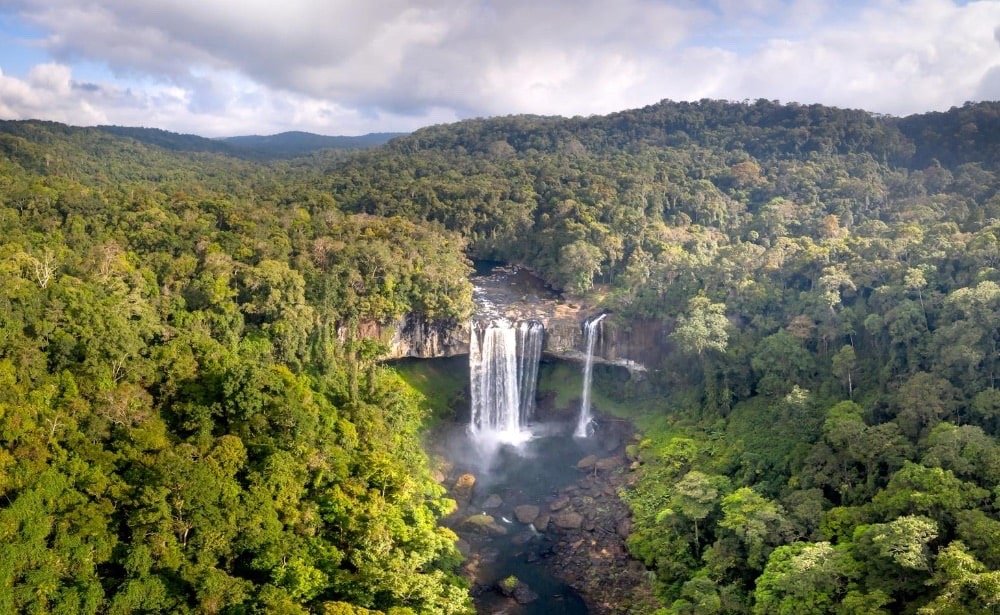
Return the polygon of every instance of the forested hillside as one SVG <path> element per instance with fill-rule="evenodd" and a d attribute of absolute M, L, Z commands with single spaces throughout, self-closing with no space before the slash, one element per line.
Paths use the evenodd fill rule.
<path fill-rule="evenodd" d="M 95 130 L 35 122 L 0 124 L 0 492 L 0 612 L 352 612 L 351 607 L 436 613 L 468 609 L 466 591 L 452 574 L 457 557 L 452 535 L 435 524 L 450 504 L 430 477 L 416 436 L 423 419 L 415 393 L 379 363 L 380 345 L 353 336 L 359 324 L 415 312 L 434 318 L 463 319 L 470 309 L 467 256 L 522 263 L 570 294 L 598 294 L 622 324 L 638 318 L 665 323 L 669 353 L 633 404 L 646 437 L 633 452 L 642 460 L 639 483 L 625 494 L 636 517 L 629 548 L 653 570 L 664 608 L 673 613 L 988 613 L 1000 604 L 1000 157 L 1000 103 L 986 103 L 901 119 L 816 106 L 705 101 L 670 103 L 592 118 L 507 117 L 427 128 L 372 151 L 258 164 L 210 153 L 179 154 Z"/>
<path fill-rule="evenodd" d="M 100 132 L 36 123 L 7 124 L 0 167 L 0 478 L 0 613 L 238 613 L 366 613 L 349 605 L 392 612 L 452 613 L 469 611 L 468 591 L 453 573 L 458 558 L 453 534 L 435 523 L 453 504 L 431 478 L 417 436 L 424 419 L 418 396 L 391 371 L 377 366 L 378 344 L 351 337 L 358 322 L 415 312 L 444 317 L 464 317 L 471 300 L 462 238 L 441 229 L 404 220 L 341 213 L 330 198 L 284 179 L 284 171 L 212 156 L 182 157 Z"/>
<path fill-rule="evenodd" d="M 428 128 L 348 163 L 314 183 L 351 211 L 436 220 L 468 237 L 474 254 L 528 264 L 556 286 L 584 295 L 597 283 L 618 319 L 659 319 L 668 325 L 670 356 L 654 377 L 660 401 L 640 400 L 655 409 L 643 417 L 648 436 L 637 452 L 644 462 L 641 481 L 627 496 L 637 517 L 630 548 L 655 571 L 664 605 L 675 613 L 984 612 L 1000 606 L 1000 474 L 998 369 L 1000 365 L 1000 158 L 1000 103 L 984 103 L 903 120 L 815 106 L 706 102 L 657 105 L 604 117 L 570 119 L 515 117 Z"/>

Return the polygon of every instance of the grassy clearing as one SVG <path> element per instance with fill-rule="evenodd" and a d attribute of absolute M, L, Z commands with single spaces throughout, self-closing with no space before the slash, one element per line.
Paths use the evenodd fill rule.
<path fill-rule="evenodd" d="M 409 359 L 392 362 L 389 366 L 396 370 L 406 383 L 422 394 L 425 398 L 424 405 L 428 412 L 429 426 L 441 420 L 453 418 L 457 409 L 457 405 L 464 399 L 468 381 L 468 359 L 464 356 L 438 359 Z"/>
<path fill-rule="evenodd" d="M 625 369 L 595 365 L 591 396 L 593 409 L 597 412 L 634 422 L 639 430 L 644 432 L 666 430 L 669 412 L 667 401 L 661 396 L 641 396 L 630 393 L 629 376 Z M 540 396 L 554 394 L 556 407 L 561 408 L 575 407 L 579 404 L 582 392 L 582 365 L 576 362 L 564 361 L 544 362 L 540 367 L 538 388 Z"/>

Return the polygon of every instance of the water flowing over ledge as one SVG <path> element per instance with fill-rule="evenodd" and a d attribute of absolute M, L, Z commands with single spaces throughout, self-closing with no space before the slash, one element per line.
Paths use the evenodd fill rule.
<path fill-rule="evenodd" d="M 595 343 L 600 327 L 600 323 L 606 318 L 607 314 L 602 314 L 594 318 L 589 319 L 584 323 L 583 328 L 585 332 L 585 345 L 586 351 L 583 372 L 583 383 L 581 395 L 581 402 L 579 418 L 574 433 L 575 437 L 587 437 L 592 419 L 591 412 L 591 394 L 593 363 L 593 355 Z"/>
<path fill-rule="evenodd" d="M 515 266 L 502 265 L 489 268 L 473 278 L 476 313 L 473 320 L 484 321 L 503 318 L 511 322 L 538 322 L 545 329 L 541 339 L 541 352 L 547 356 L 584 363 L 587 358 L 585 332 L 581 324 L 600 313 L 594 306 L 567 301 L 551 290 L 528 270 Z M 369 322 L 360 324 L 357 333 L 360 337 L 380 340 L 389 347 L 385 359 L 414 358 L 435 358 L 465 355 L 471 352 L 473 330 L 468 321 L 426 319 L 411 313 L 393 322 L 381 323 Z M 652 321 L 624 321 L 609 317 L 602 322 L 602 333 L 596 341 L 590 355 L 592 363 L 621 366 L 639 378 L 649 368 L 657 366 L 664 355 L 665 332 L 663 323 Z M 338 334 L 345 340 L 349 333 L 342 329 Z"/>
<path fill-rule="evenodd" d="M 489 318 L 485 320 L 474 320 L 470 326 L 470 347 L 469 360 L 471 403 L 470 432 L 478 439 L 503 443 L 519 443 L 531 437 L 526 427 L 534 411 L 536 385 L 544 331 L 542 324 L 537 321 L 512 322 L 504 318 Z"/>

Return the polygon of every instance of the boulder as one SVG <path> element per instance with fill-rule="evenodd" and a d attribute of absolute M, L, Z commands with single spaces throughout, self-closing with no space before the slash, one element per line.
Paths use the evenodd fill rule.
<path fill-rule="evenodd" d="M 513 593 L 513 597 L 518 603 L 522 605 L 530 603 L 538 599 L 539 595 L 535 592 L 525 583 L 521 582 Z"/>
<path fill-rule="evenodd" d="M 553 523 L 558 527 L 562 529 L 571 530 L 580 529 L 585 518 L 579 513 L 572 511 L 565 511 L 553 516 L 552 519 Z"/>
<path fill-rule="evenodd" d="M 497 582 L 497 588 L 502 595 L 511 597 L 520 604 L 527 604 L 536 600 L 539 598 L 538 594 L 531 590 L 527 584 L 512 575 Z"/>
<path fill-rule="evenodd" d="M 536 517 L 532 523 L 536 530 L 540 532 L 544 532 L 547 530 L 551 516 L 548 512 L 544 513 L 541 513 Z"/>
<path fill-rule="evenodd" d="M 568 506 L 570 502 L 570 498 L 567 496 L 560 496 L 550 503 L 549 508 L 552 511 L 558 511 Z"/>
<path fill-rule="evenodd" d="M 522 546 L 526 544 L 532 540 L 536 536 L 530 531 L 525 531 L 516 535 L 511 539 L 511 543 L 517 546 Z"/>
<path fill-rule="evenodd" d="M 577 469 L 586 471 L 593 468 L 598 459 L 595 455 L 588 455 L 581 459 L 576 465 Z"/>
<path fill-rule="evenodd" d="M 484 514 L 477 514 L 467 517 L 462 523 L 463 526 L 471 530 L 485 534 L 500 535 L 507 535 L 507 529 L 496 522 L 492 516 Z"/>
<path fill-rule="evenodd" d="M 626 539 L 631 534 L 632 526 L 631 518 L 625 517 L 618 521 L 616 528 L 616 532 L 622 539 Z"/>
<path fill-rule="evenodd" d="M 470 473 L 465 473 L 458 477 L 452 489 L 452 493 L 456 501 L 463 503 L 468 503 L 471 498 L 476 479 L 474 475 Z"/>
<path fill-rule="evenodd" d="M 617 449 L 621 445 L 621 441 L 619 437 L 613 434 L 609 434 L 602 442 L 601 445 L 604 452 L 608 453 L 612 452 Z"/>
<path fill-rule="evenodd" d="M 492 509 L 499 508 L 503 504 L 503 500 L 499 495 L 495 494 L 490 494 L 482 505 L 485 509 Z"/>
<path fill-rule="evenodd" d="M 594 465 L 595 469 L 599 471 L 606 471 L 613 470 L 621 464 L 621 460 L 617 457 L 606 457 L 596 461 Z"/>
<path fill-rule="evenodd" d="M 538 506 L 532 505 L 521 505 L 514 508 L 514 513 L 518 521 L 525 524 L 531 524 L 539 515 L 540 510 Z"/>

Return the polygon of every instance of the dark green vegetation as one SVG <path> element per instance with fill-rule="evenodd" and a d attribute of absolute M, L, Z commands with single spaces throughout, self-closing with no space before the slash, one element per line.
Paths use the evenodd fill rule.
<path fill-rule="evenodd" d="M 0 613 L 362 613 L 350 605 L 394 613 L 467 613 L 468 591 L 452 572 L 459 559 L 452 532 L 438 527 L 437 519 L 454 505 L 430 477 L 417 434 L 425 417 L 422 399 L 391 370 L 377 366 L 381 344 L 354 336 L 359 323 L 413 312 L 462 319 L 471 303 L 462 239 L 442 229 L 401 219 L 345 214 L 326 196 L 281 179 L 286 169 L 259 167 L 218 157 L 183 158 L 93 130 L 72 130 L 56 125 L 22 123 L 0 138 L 0 484 Z"/>
<path fill-rule="evenodd" d="M 264 136 L 252 135 L 211 139 L 189 134 L 179 134 L 158 129 L 115 126 L 101 126 L 97 129 L 120 137 L 126 137 L 145 144 L 179 152 L 224 154 L 254 160 L 282 159 L 302 156 L 323 150 L 357 150 L 380 146 L 406 133 L 371 133 L 359 136 L 328 136 L 296 131 Z"/>
<path fill-rule="evenodd" d="M 220 139 L 225 143 L 240 153 L 250 157 L 256 156 L 272 158 L 288 158 L 309 154 L 323 149 L 356 150 L 381 146 L 394 138 L 402 136 L 407 133 L 373 133 L 357 136 L 328 136 L 296 131 L 264 136 L 239 136 Z"/>
<path fill-rule="evenodd" d="M 208 153 L 179 155 L 101 132 L 41 123 L 4 124 L 0 140 L 0 276 L 0 437 L 3 441 L 0 568 L 2 611 L 145 611 L 344 611 L 334 603 L 440 612 L 467 604 L 449 570 L 456 557 L 447 533 L 435 529 L 435 516 L 447 508 L 415 441 L 423 402 L 389 369 L 376 366 L 381 345 L 354 335 L 364 323 L 414 311 L 429 317 L 462 318 L 469 304 L 464 254 L 527 264 L 552 284 L 575 293 L 600 292 L 618 320 L 653 319 L 666 324 L 668 358 L 650 378 L 657 398 L 644 400 L 641 480 L 627 496 L 636 515 L 630 548 L 654 570 L 664 607 L 675 613 L 986 613 L 1000 605 L 1000 390 L 1000 103 L 986 103 L 901 120 L 815 106 L 705 102 L 660 105 L 596 118 L 511 117 L 430 128 L 354 156 L 326 154 L 263 166 Z"/>

